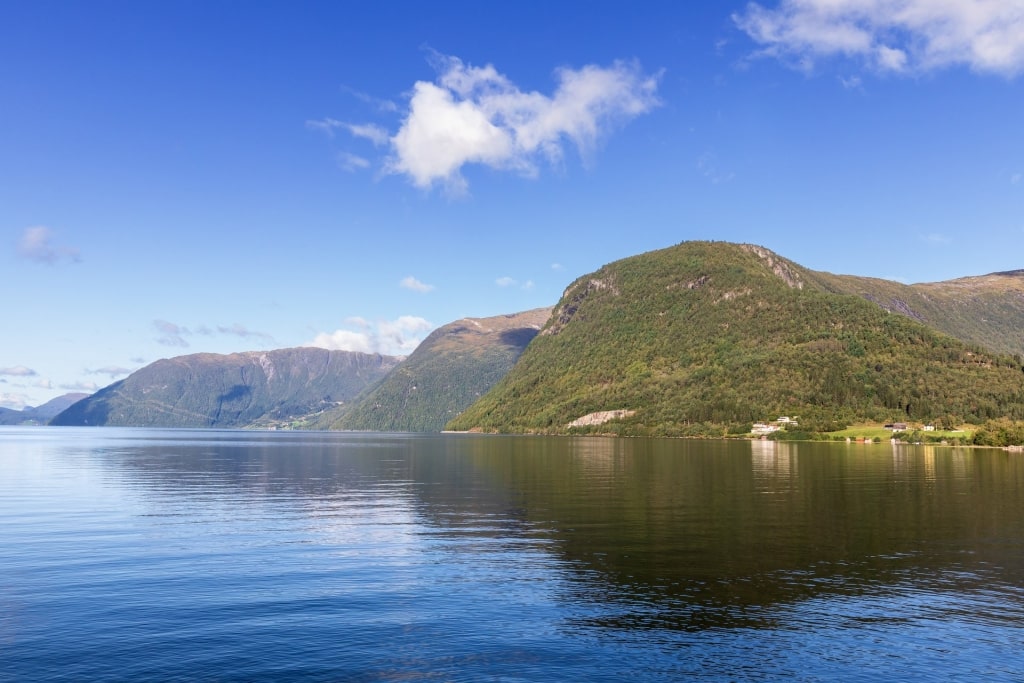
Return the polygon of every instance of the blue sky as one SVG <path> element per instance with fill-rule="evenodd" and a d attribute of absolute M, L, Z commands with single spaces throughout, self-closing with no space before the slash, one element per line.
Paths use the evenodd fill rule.
<path fill-rule="evenodd" d="M 572 279 L 617 259 L 696 238 L 758 243 L 811 268 L 919 283 L 1024 267 L 1024 0 L 792 0 L 638 3 L 53 2 L 8 0 L 0 5 L 0 267 L 6 292 L 0 348 L 0 406 L 20 408 L 75 390 L 92 391 L 162 357 L 310 345 L 407 354 L 432 328 L 465 316 L 489 316 L 554 304 Z"/>

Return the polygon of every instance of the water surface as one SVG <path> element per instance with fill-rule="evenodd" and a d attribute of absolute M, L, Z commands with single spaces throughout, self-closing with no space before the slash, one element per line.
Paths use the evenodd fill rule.
<path fill-rule="evenodd" d="M 788 444 L 665 440 L 112 429 L 3 428 L 0 439 L 0 680 L 591 680 L 1024 680 L 1024 456 L 1001 451 L 879 445 Z"/>

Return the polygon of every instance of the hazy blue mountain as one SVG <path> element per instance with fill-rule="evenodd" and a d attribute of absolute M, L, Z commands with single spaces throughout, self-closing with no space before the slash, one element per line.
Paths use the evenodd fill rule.
<path fill-rule="evenodd" d="M 28 406 L 21 410 L 14 410 L 0 407 L 0 424 L 14 425 L 27 424 L 46 424 L 55 416 L 75 403 L 90 395 L 85 393 L 69 393 L 57 397 L 37 407 Z"/>
<path fill-rule="evenodd" d="M 260 352 L 217 354 L 201 353 L 156 361 L 64 410 L 50 422 L 55 425 L 106 425 L 162 427 L 241 427 L 286 425 L 311 418 L 323 411 L 345 403 L 384 377 L 401 359 L 396 357 L 303 347 Z"/>

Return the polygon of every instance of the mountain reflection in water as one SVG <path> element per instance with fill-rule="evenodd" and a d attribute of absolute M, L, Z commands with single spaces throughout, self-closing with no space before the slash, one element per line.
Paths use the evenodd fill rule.
<path fill-rule="evenodd" d="M 14 662 L 10 678 L 107 677 L 299 678 L 373 680 L 393 677 L 463 679 L 670 679 L 682 675 L 716 678 L 1018 679 L 1024 670 L 1019 649 L 1024 625 L 1024 458 L 1000 451 L 887 445 L 439 435 L 236 432 L 232 431 L 0 429 L 0 542 L 27 551 L 0 561 L 8 586 L 0 589 L 0 656 Z"/>

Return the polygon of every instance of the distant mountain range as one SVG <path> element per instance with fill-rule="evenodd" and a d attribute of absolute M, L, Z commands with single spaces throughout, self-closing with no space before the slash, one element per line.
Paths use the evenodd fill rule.
<path fill-rule="evenodd" d="M 351 400 L 387 375 L 402 360 L 396 357 L 312 348 L 291 348 L 270 351 L 227 354 L 195 354 L 157 361 L 68 408 L 50 422 L 54 425 L 94 425 L 166 427 L 270 427 L 311 420 L 321 413 Z"/>
<path fill-rule="evenodd" d="M 33 425 L 46 424 L 59 413 L 78 401 L 85 398 L 90 394 L 84 393 L 69 393 L 57 397 L 37 407 L 27 407 L 22 410 L 14 410 L 0 407 L 0 425 Z"/>
<path fill-rule="evenodd" d="M 485 318 L 466 318 L 440 327 L 427 337 L 407 359 L 400 364 L 376 387 L 350 407 L 342 406 L 325 414 L 316 424 L 321 428 L 378 431 L 440 431 L 445 424 L 478 399 L 507 373 L 550 315 L 550 307 L 521 313 Z"/>
<path fill-rule="evenodd" d="M 614 262 L 571 283 L 556 307 L 487 318 L 466 318 L 438 328 L 407 359 L 309 348 L 219 355 L 198 354 L 158 361 L 66 409 L 52 424 L 200 427 L 271 427 L 400 431 L 472 430 L 514 432 L 693 435 L 717 434 L 781 415 L 799 415 L 802 426 L 824 428 L 862 420 L 982 421 L 995 417 L 1024 418 L 1024 270 L 915 285 L 809 270 L 760 246 L 710 242 L 689 242 Z"/>
<path fill-rule="evenodd" d="M 726 429 L 746 430 L 753 421 L 799 415 L 801 425 L 818 431 L 864 420 L 981 421 L 997 417 L 1024 418 L 1024 374 L 1021 363 L 1022 279 L 1019 272 L 916 286 L 810 271 L 760 246 L 691 242 L 615 262 L 577 280 L 568 288 L 544 328 L 508 374 L 490 392 L 447 426 L 454 430 L 561 433 L 582 432 L 667 435 L 721 435 Z"/>

